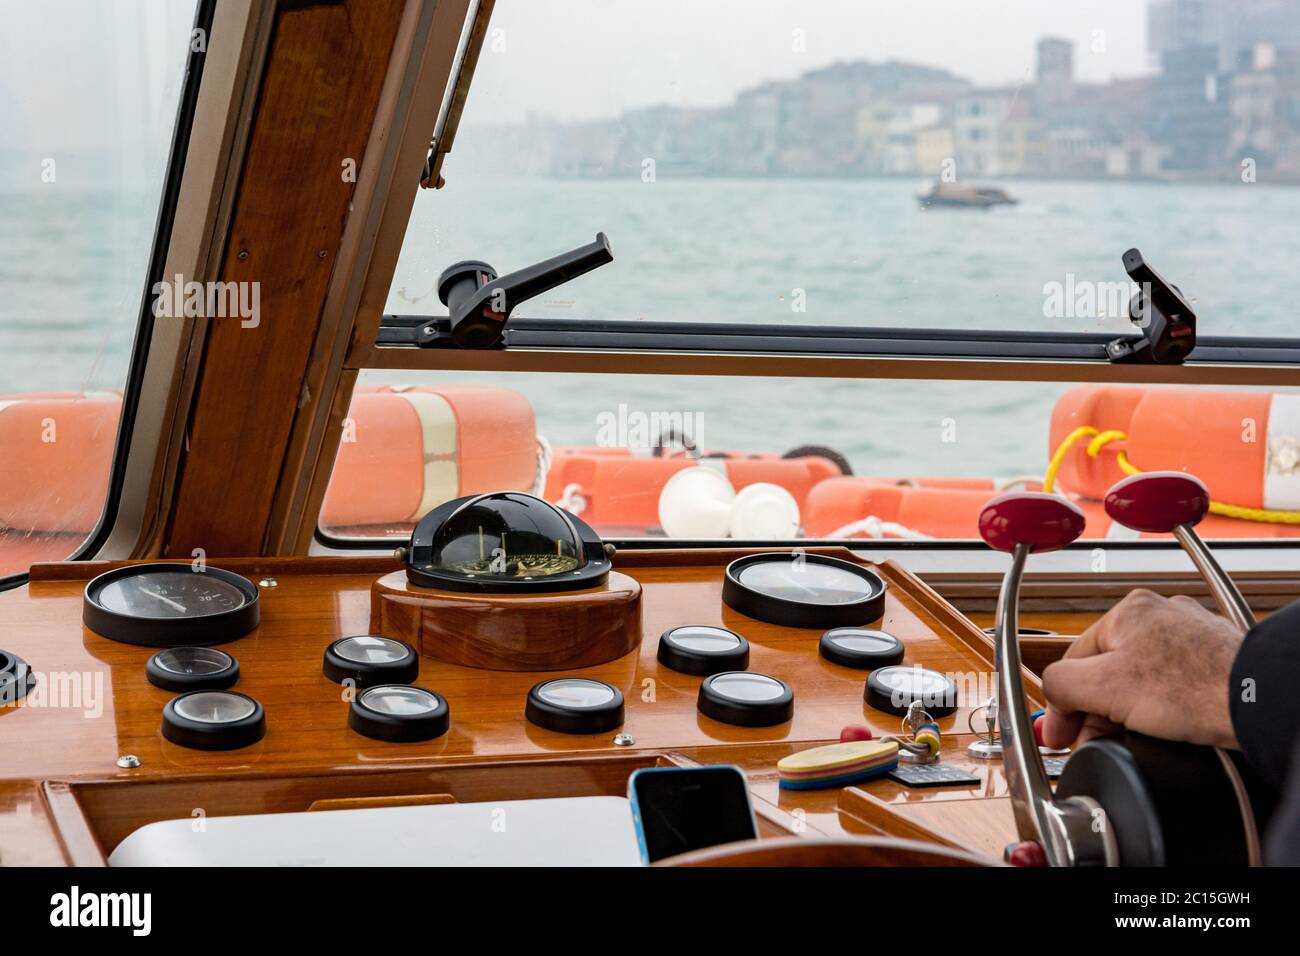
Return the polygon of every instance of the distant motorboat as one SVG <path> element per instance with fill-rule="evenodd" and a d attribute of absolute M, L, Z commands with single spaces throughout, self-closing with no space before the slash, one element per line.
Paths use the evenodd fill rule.
<path fill-rule="evenodd" d="M 998 205 L 1013 205 L 1019 202 L 1001 188 L 953 183 L 936 183 L 928 193 L 918 195 L 918 199 L 923 207 L 937 206 L 971 208 L 987 208 Z"/>

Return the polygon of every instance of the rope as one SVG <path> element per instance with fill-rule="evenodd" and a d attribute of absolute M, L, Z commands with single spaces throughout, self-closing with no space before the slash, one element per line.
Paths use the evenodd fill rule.
<path fill-rule="evenodd" d="M 881 539 L 891 536 L 908 540 L 933 540 L 930 536 L 895 522 L 883 521 L 875 515 L 870 515 L 862 519 L 852 522 L 834 530 L 826 538 L 831 539 L 848 538 L 860 533 L 871 539 Z"/>
<path fill-rule="evenodd" d="M 1043 480 L 1043 492 L 1052 493 L 1059 470 L 1070 449 L 1083 438 L 1091 438 L 1085 450 L 1088 456 L 1095 458 L 1105 446 L 1112 442 L 1128 440 L 1124 432 L 1112 429 L 1103 431 L 1090 426 L 1081 426 L 1070 433 L 1061 443 L 1052 456 Z M 1258 508 L 1244 506 L 1211 500 L 1209 512 L 1226 517 L 1256 522 L 1300 525 L 1300 511 Z M 1132 464 L 1125 450 L 1119 448 L 1116 455 L 1116 461 L 1120 469 L 1128 476 L 1142 474 L 1143 470 Z"/>

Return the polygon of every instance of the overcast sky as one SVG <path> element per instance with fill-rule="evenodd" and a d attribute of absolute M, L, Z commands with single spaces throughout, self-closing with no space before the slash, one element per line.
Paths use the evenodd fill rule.
<path fill-rule="evenodd" d="M 170 137 L 196 4 L 195 0 L 0 0 L 0 150 L 110 149 L 150 144 Z"/>
<path fill-rule="evenodd" d="M 943 67 L 983 84 L 1016 83 L 1032 75 L 1034 41 L 1048 34 L 1076 40 L 1076 74 L 1096 81 L 1148 72 L 1144 0 L 500 0 L 468 104 L 467 123 L 519 122 L 531 113 L 566 119 L 611 117 L 628 108 L 655 104 L 716 105 L 729 102 L 737 92 L 767 79 L 788 78 L 837 60 L 894 58 Z M 0 0 L 0 147 L 121 147 L 169 133 L 195 0 Z M 805 48 L 796 50 L 797 29 Z M 1098 39 L 1105 50 L 1091 51 Z"/>
<path fill-rule="evenodd" d="M 788 78 L 835 61 L 900 59 L 945 68 L 984 85 L 1016 83 L 1032 76 L 1035 41 L 1046 35 L 1060 36 L 1076 42 L 1076 76 L 1096 82 L 1150 72 L 1151 62 L 1146 50 L 1146 0 L 653 0 L 498 0 L 490 32 L 469 98 L 466 122 L 517 122 L 532 113 L 565 119 L 610 117 L 627 108 L 654 104 L 719 105 L 730 101 L 736 92 L 765 80 Z M 793 50 L 796 29 L 803 31 L 805 51 Z M 1095 40 L 1105 49 L 1092 52 Z"/>

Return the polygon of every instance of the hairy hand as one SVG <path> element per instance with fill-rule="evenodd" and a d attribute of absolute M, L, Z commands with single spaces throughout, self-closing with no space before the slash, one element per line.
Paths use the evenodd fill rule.
<path fill-rule="evenodd" d="M 1159 738 L 1238 749 L 1230 716 L 1228 686 L 1232 665 L 1244 635 L 1228 622 L 1185 595 L 1168 599 L 1146 590 L 1134 590 L 1087 630 L 1060 660 L 1045 668 L 1043 682 L 1048 708 L 1041 730 L 1047 746 L 1063 747 L 1124 728 Z"/>

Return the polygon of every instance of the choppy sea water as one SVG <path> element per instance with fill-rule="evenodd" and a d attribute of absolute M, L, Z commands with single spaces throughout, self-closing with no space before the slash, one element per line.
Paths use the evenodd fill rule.
<path fill-rule="evenodd" d="M 613 181 L 479 180 L 448 161 L 446 189 L 419 195 L 388 304 L 389 312 L 437 314 L 436 277 L 446 265 L 463 258 L 485 259 L 505 272 L 608 233 L 616 262 L 520 307 L 520 315 L 780 324 L 1128 331 L 1120 315 L 1044 314 L 1046 288 L 1122 282 L 1121 254 L 1132 245 L 1197 303 L 1202 334 L 1295 335 L 1300 288 L 1294 250 L 1300 225 L 1300 190 L 1248 184 L 1002 182 L 1021 203 L 989 211 L 922 209 L 915 198 L 925 185 L 911 180 L 761 180 Z M 734 378 L 374 373 L 372 381 L 473 381 L 513 386 L 531 398 L 542 430 L 554 444 L 595 444 L 601 421 L 623 404 L 631 411 L 693 413 L 709 447 L 780 451 L 806 443 L 828 444 L 847 454 L 859 474 L 1040 474 L 1046 461 L 1047 423 L 1052 403 L 1067 384 L 738 379 Z M 121 387 L 125 374 L 153 229 L 154 197 L 26 186 L 0 194 L 0 394 Z"/>

